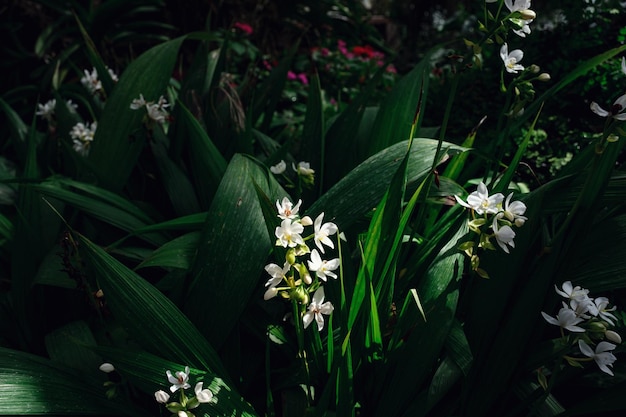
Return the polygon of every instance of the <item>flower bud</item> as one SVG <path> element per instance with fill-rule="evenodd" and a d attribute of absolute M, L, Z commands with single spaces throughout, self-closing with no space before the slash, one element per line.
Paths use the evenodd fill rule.
<path fill-rule="evenodd" d="M 286 261 L 291 265 L 295 264 L 296 260 L 296 255 L 295 250 L 294 248 L 290 248 L 287 252 L 286 257 Z"/>
<path fill-rule="evenodd" d="M 294 299 L 300 303 L 305 305 L 309 303 L 309 296 L 307 290 L 302 286 L 298 286 L 291 291 L 291 298 Z"/>
<path fill-rule="evenodd" d="M 612 143 L 617 142 L 619 140 L 619 136 L 615 134 L 609 134 L 606 139 L 607 142 Z"/>
<path fill-rule="evenodd" d="M 548 73 L 542 73 L 536 78 L 540 81 L 541 81 L 545 82 L 550 80 L 551 78 L 550 74 Z"/>
<path fill-rule="evenodd" d="M 162 403 L 163 404 L 167 403 L 170 397 L 170 395 L 164 391 L 162 390 L 158 390 L 160 391 L 155 392 L 155 398 L 158 403 Z"/>
<path fill-rule="evenodd" d="M 115 369 L 113 365 L 109 363 L 104 363 L 100 365 L 99 368 L 102 372 L 109 373 L 114 371 Z"/>
<path fill-rule="evenodd" d="M 304 264 L 299 264 L 298 267 L 298 272 L 301 278 L 305 284 L 309 285 L 312 283 L 312 279 L 310 274 L 308 270 Z"/>
<path fill-rule="evenodd" d="M 312 219 L 308 216 L 305 216 L 300 219 L 301 226 L 309 226 L 313 224 L 313 223 Z"/>
<path fill-rule="evenodd" d="M 274 287 L 270 287 L 264 294 L 264 300 L 268 300 L 275 297 L 278 293 L 278 289 Z"/>
<path fill-rule="evenodd" d="M 536 14 L 533 10 L 529 9 L 524 9 L 526 10 L 520 10 L 519 12 L 522 19 L 527 20 L 531 20 L 536 18 Z"/>
<path fill-rule="evenodd" d="M 608 340 L 613 342 L 617 344 L 621 344 L 622 340 L 620 335 L 616 332 L 611 330 L 608 330 L 605 332 L 605 336 Z"/>
<path fill-rule="evenodd" d="M 540 69 L 539 65 L 533 64 L 528 67 L 528 69 L 534 74 L 535 74 L 539 73 Z"/>
<path fill-rule="evenodd" d="M 589 329 L 591 332 L 598 333 L 603 333 L 605 334 L 607 330 L 606 325 L 602 322 L 594 321 L 589 324 Z"/>

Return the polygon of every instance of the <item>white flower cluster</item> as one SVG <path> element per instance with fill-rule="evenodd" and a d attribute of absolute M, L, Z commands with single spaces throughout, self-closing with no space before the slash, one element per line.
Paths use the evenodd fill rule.
<path fill-rule="evenodd" d="M 178 371 L 173 374 L 167 369 L 166 374 L 169 384 L 172 384 L 169 389 L 173 393 L 180 390 L 180 397 L 178 402 L 174 401 L 170 402 L 170 394 L 163 390 L 154 392 L 156 402 L 164 404 L 167 409 L 174 414 L 180 416 L 191 417 L 195 416 L 189 410 L 196 408 L 202 403 L 210 403 L 213 399 L 213 394 L 211 390 L 207 389 L 203 389 L 203 382 L 201 381 L 196 384 L 194 388 L 195 396 L 187 397 L 184 392 L 185 389 L 191 388 L 189 381 L 190 368 L 187 366 L 184 371 Z"/>
<path fill-rule="evenodd" d="M 470 221 L 470 229 L 481 236 L 479 246 L 488 249 L 495 249 L 491 243 L 490 238 L 495 237 L 497 243 L 504 252 L 509 253 L 509 246 L 514 249 L 514 245 L 515 232 L 512 227 L 521 227 L 527 219 L 524 215 L 527 206 L 521 201 L 511 201 L 513 193 L 509 194 L 505 200 L 503 194 L 497 193 L 490 196 L 486 185 L 481 181 L 476 190 L 469 195 L 466 202 L 457 196 L 454 196 L 458 203 L 465 207 L 469 208 L 475 213 L 484 217 L 475 218 Z M 492 233 L 484 233 L 481 227 L 486 224 L 490 225 Z M 489 219 L 490 214 L 494 216 Z"/>
<path fill-rule="evenodd" d="M 611 312 L 616 310 L 615 306 L 609 309 L 610 301 L 605 297 L 589 298 L 589 290 L 573 285 L 571 281 L 565 281 L 562 286 L 562 290 L 555 286 L 556 293 L 568 301 L 562 301 L 562 307 L 554 318 L 544 312 L 540 312 L 548 323 L 559 327 L 563 338 L 565 338 L 564 329 L 575 335 L 574 343 L 578 345 L 580 352 L 587 358 L 580 358 L 565 356 L 566 361 L 575 366 L 580 366 L 580 362 L 594 360 L 602 371 L 613 376 L 613 372 L 610 368 L 617 359 L 612 352 L 621 341 L 620 334 L 608 328 L 615 326 L 617 319 Z M 595 349 L 591 348 L 589 344 L 597 343 Z"/>
<path fill-rule="evenodd" d="M 307 309 L 302 318 L 305 329 L 315 320 L 320 331 L 324 328 L 324 320 L 323 315 L 330 315 L 334 309 L 330 302 L 324 302 L 325 294 L 320 281 L 326 282 L 328 278 L 337 279 L 335 271 L 340 265 L 340 260 L 336 258 L 327 260 L 322 258 L 321 254 L 325 254 L 325 246 L 334 249 L 334 244 L 330 237 L 338 232 L 337 226 L 331 222 L 323 223 L 324 212 L 320 214 L 314 221 L 308 216 L 300 217 L 298 213 L 302 202 L 300 199 L 295 206 L 286 196 L 282 201 L 276 201 L 276 205 L 281 224 L 275 229 L 276 245 L 287 249 L 285 261 L 282 267 L 273 263 L 266 265 L 265 269 L 271 278 L 265 283 L 267 288 L 263 299 L 268 300 L 279 294 L 285 298 L 295 300 L 304 305 L 309 304 Z M 304 228 L 313 225 L 313 233 L 304 239 L 302 235 Z M 317 247 L 311 250 L 304 241 L 312 239 Z M 308 262 L 299 261 L 298 257 L 309 255 Z M 313 297 L 309 297 L 310 292 L 314 292 Z M 310 271 L 316 274 L 312 278 Z"/>
<path fill-rule="evenodd" d="M 70 132 L 70 135 L 73 141 L 73 149 L 82 156 L 87 156 L 90 150 L 90 146 L 93 141 L 97 126 L 97 122 L 89 123 L 85 124 L 80 122 L 73 126 Z"/>
<path fill-rule="evenodd" d="M 103 91 L 102 83 L 99 79 L 97 71 L 95 68 L 92 68 L 91 72 L 86 69 L 84 71 L 84 75 L 80 80 L 84 87 L 93 95 L 95 95 Z M 111 78 L 114 82 L 118 82 L 118 77 L 114 72 L 114 71 L 107 67 L 107 70 Z"/>
<path fill-rule="evenodd" d="M 130 109 L 136 110 L 145 107 L 147 114 L 148 118 L 160 124 L 164 124 L 169 118 L 169 112 L 165 109 L 170 106 L 165 97 L 161 96 L 156 103 L 152 101 L 146 101 L 141 93 L 139 99 L 134 99 L 130 105 Z"/>

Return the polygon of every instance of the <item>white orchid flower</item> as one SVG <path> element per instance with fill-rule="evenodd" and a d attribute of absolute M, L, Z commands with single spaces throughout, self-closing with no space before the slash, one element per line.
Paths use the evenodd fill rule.
<path fill-rule="evenodd" d="M 523 51 L 519 49 L 514 50 L 509 53 L 507 43 L 504 43 L 500 50 L 500 56 L 504 63 L 506 71 L 510 73 L 517 73 L 525 69 L 519 62 L 523 59 Z"/>
<path fill-rule="evenodd" d="M 501 247 L 504 252 L 510 253 L 508 246 L 515 248 L 514 239 L 516 234 L 511 227 L 507 225 L 500 227 L 499 228 L 498 221 L 497 215 L 493 220 L 492 227 L 497 244 Z"/>
<path fill-rule="evenodd" d="M 166 373 L 168 380 L 172 385 L 169 390 L 173 393 L 179 389 L 186 389 L 191 387 L 188 381 L 189 379 L 189 373 L 190 369 L 189 366 L 186 366 L 184 371 L 177 371 L 174 375 L 167 369 Z"/>
<path fill-rule="evenodd" d="M 316 245 L 323 254 L 324 250 L 323 244 L 331 248 L 334 248 L 334 245 L 332 241 L 328 236 L 335 234 L 338 229 L 335 223 L 330 222 L 322 224 L 323 220 L 324 213 L 323 212 L 314 220 L 314 228 L 315 236 L 314 241 Z"/>
<path fill-rule="evenodd" d="M 330 302 L 323 302 L 325 297 L 324 288 L 320 287 L 314 294 L 311 303 L 308 308 L 308 311 L 304 314 L 303 319 L 304 328 L 306 329 L 312 322 L 314 318 L 317 323 L 318 329 L 319 331 L 323 330 L 324 324 L 324 320 L 323 315 L 329 315 L 333 312 L 334 308 Z"/>
<path fill-rule="evenodd" d="M 286 218 L 281 222 L 281 226 L 275 228 L 275 235 L 277 238 L 276 244 L 285 247 L 295 247 L 299 245 L 305 245 L 304 241 L 301 235 L 304 229 L 304 228 L 300 223 L 296 222 L 292 223 L 292 219 Z"/>
<path fill-rule="evenodd" d="M 283 160 L 282 160 L 275 165 L 270 167 L 270 171 L 275 174 L 278 175 L 284 173 L 286 170 L 286 166 L 287 168 L 286 162 Z"/>
<path fill-rule="evenodd" d="M 469 195 L 466 202 L 462 200 L 457 196 L 454 196 L 458 203 L 465 207 L 472 209 L 478 214 L 481 215 L 485 213 L 492 214 L 496 214 L 498 211 L 498 206 L 504 198 L 503 194 L 499 193 L 489 196 L 488 190 L 486 186 L 483 182 L 480 182 L 476 190 Z"/>
<path fill-rule="evenodd" d="M 586 330 L 576 325 L 584 321 L 582 318 L 578 317 L 575 312 L 571 309 L 567 307 L 562 307 L 556 317 L 556 318 L 550 316 L 544 312 L 541 313 L 545 320 L 549 323 L 560 327 L 560 328 L 568 330 L 572 332 L 584 333 Z"/>
<path fill-rule="evenodd" d="M 294 207 L 293 204 L 288 197 L 284 197 L 281 202 L 276 201 L 276 205 L 278 212 L 278 217 L 284 220 L 287 219 L 294 219 L 297 217 L 302 200 L 298 200 L 297 204 Z"/>
<path fill-rule="evenodd" d="M 608 111 L 599 106 L 596 102 L 591 102 L 590 109 L 596 114 L 602 117 L 611 117 L 617 120 L 626 121 L 626 93 L 616 99 L 611 108 L 610 111 Z"/>
<path fill-rule="evenodd" d="M 339 267 L 340 263 L 339 259 L 335 258 L 331 260 L 322 260 L 320 255 L 316 248 L 311 253 L 311 259 L 308 263 L 310 270 L 316 272 L 317 277 L 325 281 L 326 281 L 328 277 L 335 278 L 336 280 L 337 276 L 333 271 Z"/>
<path fill-rule="evenodd" d="M 578 342 L 581 353 L 588 357 L 593 359 L 600 369 L 600 370 L 614 377 L 612 370 L 608 367 L 613 365 L 613 364 L 617 359 L 610 351 L 615 349 L 616 345 L 605 341 L 599 342 L 594 351 L 583 339 L 579 339 Z"/>

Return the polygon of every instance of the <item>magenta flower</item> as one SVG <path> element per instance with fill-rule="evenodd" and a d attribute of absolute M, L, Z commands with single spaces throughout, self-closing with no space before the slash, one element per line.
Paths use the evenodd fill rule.
<path fill-rule="evenodd" d="M 253 29 L 249 24 L 241 22 L 235 22 L 233 26 L 234 26 L 234 28 L 238 29 L 245 33 L 246 35 L 250 35 L 253 33 Z"/>

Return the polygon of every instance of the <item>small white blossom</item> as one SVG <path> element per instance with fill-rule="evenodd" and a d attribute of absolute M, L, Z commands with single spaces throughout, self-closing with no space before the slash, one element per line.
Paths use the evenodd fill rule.
<path fill-rule="evenodd" d="M 313 249 L 311 253 L 310 261 L 308 261 L 309 269 L 312 271 L 316 272 L 317 277 L 325 281 L 326 281 L 328 277 L 335 278 L 336 280 L 337 276 L 333 271 L 339 267 L 340 263 L 339 259 L 335 258 L 331 260 L 322 260 L 320 255 L 317 249 Z"/>
<path fill-rule="evenodd" d="M 160 390 L 155 392 L 155 400 L 159 403 L 160 403 L 164 404 L 168 402 L 170 398 L 170 395 L 166 392 L 162 390 Z"/>
<path fill-rule="evenodd" d="M 613 363 L 618 359 L 610 352 L 615 349 L 616 345 L 605 341 L 599 342 L 594 351 L 583 339 L 579 339 L 578 342 L 581 353 L 588 357 L 593 359 L 601 370 L 610 375 L 615 376 L 609 366 L 613 367 Z"/>
<path fill-rule="evenodd" d="M 524 70 L 524 67 L 519 63 L 523 57 L 523 52 L 519 49 L 514 50 L 509 53 L 507 43 L 504 43 L 500 50 L 500 56 L 504 63 L 506 71 L 510 73 L 516 73 L 519 71 Z"/>
<path fill-rule="evenodd" d="M 303 319 L 304 328 L 306 329 L 312 322 L 314 318 L 317 323 L 319 332 L 323 329 L 324 325 L 324 320 L 323 315 L 329 315 L 333 312 L 334 308 L 330 302 L 323 302 L 325 297 L 324 288 L 320 286 L 316 291 L 313 296 L 311 303 L 308 308 L 308 311 L 304 314 Z"/>
<path fill-rule="evenodd" d="M 581 288 L 580 286 L 573 286 L 571 281 L 565 281 L 562 285 L 562 290 L 559 290 L 555 284 L 555 289 L 556 293 L 567 299 L 580 301 L 586 298 L 589 290 Z"/>
<path fill-rule="evenodd" d="M 147 104 L 147 103 L 142 94 L 141 93 L 139 99 L 133 99 L 130 105 L 130 108 L 134 110 L 140 109 L 141 108 Z"/>
<path fill-rule="evenodd" d="M 155 103 L 152 101 L 146 101 L 141 93 L 139 99 L 133 99 L 130 105 L 130 109 L 136 110 L 145 107 L 148 117 L 158 123 L 162 124 L 166 122 L 169 116 L 169 112 L 165 109 L 169 106 L 166 99 L 161 95 L 157 103 Z"/>
<path fill-rule="evenodd" d="M 195 385 L 194 391 L 196 395 L 196 399 L 197 399 L 199 403 L 208 403 L 212 401 L 213 397 L 213 393 L 208 389 L 202 389 L 203 384 L 202 380 Z"/>
<path fill-rule="evenodd" d="M 299 162 L 297 167 L 293 164 L 292 163 L 292 168 L 299 174 L 297 175 L 306 176 L 312 176 L 315 172 L 314 170 L 310 168 L 310 163 L 302 161 L 300 162 Z"/>
<path fill-rule="evenodd" d="M 569 308 L 563 306 L 555 318 L 549 315 L 542 311 L 541 313 L 545 320 L 549 323 L 555 325 L 572 332 L 584 332 L 586 330 L 576 325 L 584 321 L 582 318 L 576 316 L 575 312 Z"/>
<path fill-rule="evenodd" d="M 608 298 L 604 297 L 596 297 L 593 301 L 595 308 L 595 312 L 594 316 L 597 316 L 611 325 L 614 326 L 615 324 L 613 320 L 618 320 L 613 314 L 609 313 L 616 310 L 616 307 L 608 308 L 609 302 Z"/>
<path fill-rule="evenodd" d="M 489 197 L 487 186 L 482 182 L 480 182 L 476 190 L 469 195 L 466 202 L 461 199 L 457 196 L 454 196 L 458 203 L 465 207 L 475 210 L 477 214 L 481 215 L 485 213 L 492 214 L 496 214 L 498 211 L 498 205 L 503 201 L 504 197 L 501 193 L 497 193 Z"/>
<path fill-rule="evenodd" d="M 338 229 L 335 223 L 330 222 L 322 224 L 324 215 L 323 211 L 315 220 L 314 225 L 314 241 L 316 245 L 323 254 L 324 252 L 324 245 L 334 249 L 334 245 L 332 241 L 328 236 L 335 234 Z"/>
<path fill-rule="evenodd" d="M 77 152 L 82 156 L 87 156 L 89 152 L 91 143 L 93 142 L 94 137 L 97 127 L 97 122 L 89 123 L 85 124 L 80 122 L 73 126 L 70 132 L 70 136 L 73 141 L 73 149 Z"/>
<path fill-rule="evenodd" d="M 522 28 L 512 31 L 521 37 L 524 37 L 531 32 L 529 25 L 535 17 L 535 13 L 530 9 L 531 5 L 531 0 L 505 0 L 504 3 L 511 13 L 519 12 L 521 17 L 520 19 L 510 19 L 519 26 Z"/>
<path fill-rule="evenodd" d="M 56 105 L 56 99 L 52 99 L 43 104 L 39 103 L 38 105 L 38 110 L 36 111 L 36 115 L 41 117 L 49 122 L 53 120 L 54 113 Z"/>
<path fill-rule="evenodd" d="M 278 217 L 284 220 L 287 219 L 293 219 L 297 218 L 300 206 L 302 202 L 300 199 L 294 207 L 292 202 L 285 196 L 282 201 L 283 202 L 276 201 L 276 205 L 278 213 Z"/>
<path fill-rule="evenodd" d="M 275 174 L 277 175 L 282 174 L 286 171 L 287 165 L 285 161 L 283 160 L 280 161 L 280 162 L 275 165 L 270 167 L 270 171 Z"/>
<path fill-rule="evenodd" d="M 177 391 L 179 389 L 186 389 L 191 387 L 188 381 L 189 379 L 189 373 L 190 369 L 189 366 L 186 366 L 184 371 L 178 371 L 173 375 L 168 369 L 166 372 L 166 376 L 168 377 L 168 381 L 173 385 L 169 388 L 172 393 Z"/>
<path fill-rule="evenodd" d="M 596 114 L 602 117 L 611 117 L 617 120 L 626 121 L 626 93 L 616 99 L 610 111 L 605 110 L 601 107 L 595 102 L 591 102 L 590 109 Z"/>
<path fill-rule="evenodd" d="M 265 286 L 269 286 L 271 289 L 279 284 L 284 280 L 287 273 L 290 270 L 291 266 L 289 262 L 285 262 L 284 266 L 282 268 L 276 264 L 272 263 L 265 266 L 266 272 L 272 277 L 266 282 Z"/>
<path fill-rule="evenodd" d="M 277 238 L 276 244 L 285 247 L 295 247 L 299 245 L 305 245 L 304 241 L 301 235 L 304 229 L 302 225 L 296 222 L 292 223 L 292 219 L 286 218 L 281 222 L 281 226 L 275 228 L 275 235 Z"/>
<path fill-rule="evenodd" d="M 501 247 L 504 252 L 509 253 L 508 245 L 512 248 L 515 248 L 514 239 L 516 234 L 515 233 L 510 226 L 506 225 L 499 228 L 497 215 L 492 222 L 492 227 L 497 244 Z"/>
<path fill-rule="evenodd" d="M 98 77 L 97 69 L 93 67 L 91 72 L 85 69 L 84 74 L 80 81 L 91 94 L 95 94 L 102 91 L 102 84 Z M 118 77 L 112 70 L 107 67 L 107 70 L 111 78 L 114 82 L 118 82 Z"/>
<path fill-rule="evenodd" d="M 521 227 L 525 222 L 528 218 L 522 215 L 526 212 L 526 206 L 523 202 L 519 201 L 510 201 L 514 193 L 510 193 L 507 197 L 504 203 L 502 215 L 510 221 L 514 223 L 517 227 Z"/>

